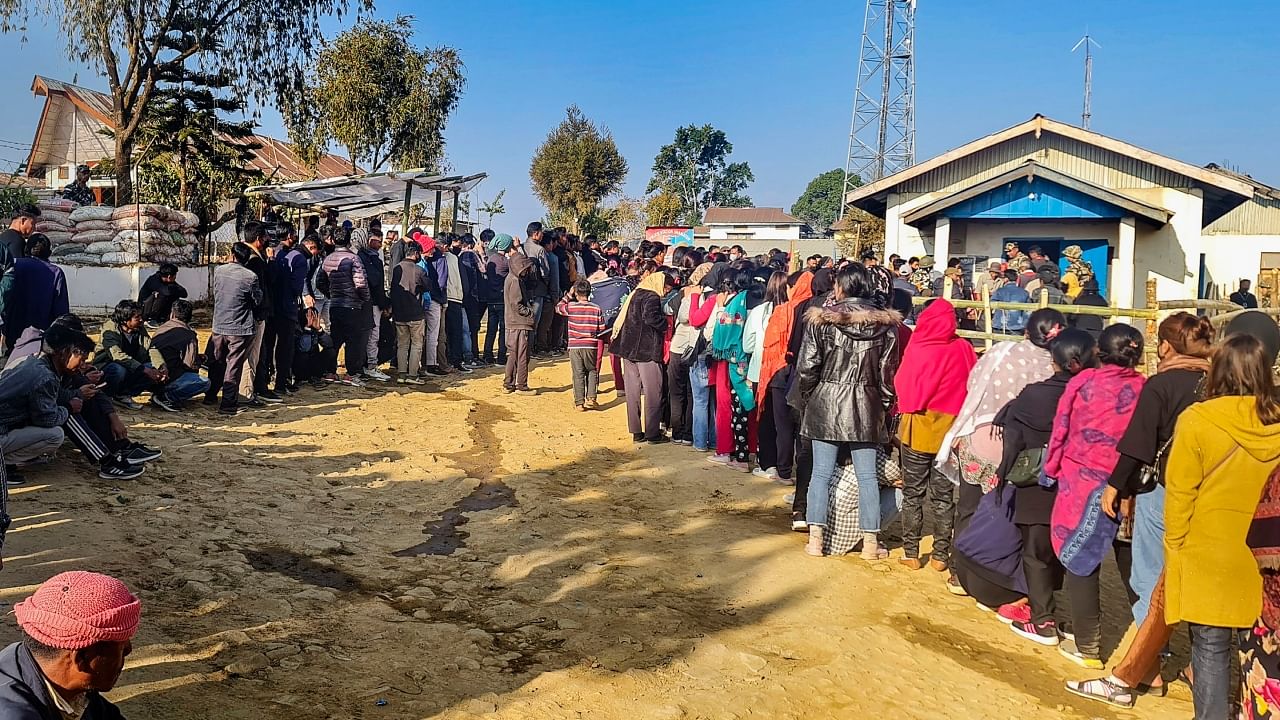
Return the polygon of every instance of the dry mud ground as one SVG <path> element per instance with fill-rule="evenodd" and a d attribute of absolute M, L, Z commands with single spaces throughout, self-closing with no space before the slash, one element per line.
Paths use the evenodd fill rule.
<path fill-rule="evenodd" d="M 135 437 L 164 448 L 165 456 L 136 481 L 112 486 L 92 477 L 73 451 L 52 467 L 31 469 L 29 485 L 16 491 L 0 596 L 6 608 L 55 572 L 82 567 L 123 577 L 144 600 L 143 622 L 128 668 L 111 696 L 130 718 L 627 718 L 1001 718 L 1190 717 L 1189 692 L 1181 685 L 1168 700 L 1143 700 L 1134 713 L 1120 712 L 1067 695 L 1060 681 L 1083 673 L 1055 652 L 1020 640 L 969 600 L 945 594 L 939 574 L 844 559 L 804 557 L 801 536 L 788 531 L 783 488 L 712 465 L 685 447 L 631 445 L 621 404 L 611 393 L 604 412 L 573 412 L 567 362 L 535 367 L 536 398 L 504 395 L 497 371 L 478 373 L 445 386 L 306 389 L 286 406 L 227 419 L 197 404 L 187 414 L 129 413 Z M 1114 625 L 1121 610 L 1113 576 L 1106 611 Z M 0 630 L 0 642 L 16 637 L 10 618 Z"/>

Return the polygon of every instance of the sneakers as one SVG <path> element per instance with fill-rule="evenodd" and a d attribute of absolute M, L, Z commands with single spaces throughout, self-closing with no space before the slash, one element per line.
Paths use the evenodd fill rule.
<path fill-rule="evenodd" d="M 996 613 L 999 619 L 1006 624 L 1011 624 L 1015 622 L 1026 623 L 1030 623 L 1031 619 L 1031 612 L 1028 604 L 1006 604 L 999 607 Z"/>
<path fill-rule="evenodd" d="M 777 472 L 775 468 L 760 468 L 758 467 L 752 471 L 752 475 L 763 479 L 772 480 L 777 479 Z"/>
<path fill-rule="evenodd" d="M 1084 668 L 1101 670 L 1105 667 L 1100 658 L 1087 656 L 1080 652 L 1074 640 L 1064 640 L 1059 643 L 1058 652 L 1068 659 Z"/>
<path fill-rule="evenodd" d="M 9 486 L 18 486 L 26 484 L 26 478 L 17 469 L 15 465 L 5 465 L 5 471 L 6 481 Z"/>
<path fill-rule="evenodd" d="M 729 469 L 744 473 L 749 473 L 751 469 L 749 464 L 744 462 L 730 461 L 724 464 Z"/>
<path fill-rule="evenodd" d="M 363 375 L 364 377 L 382 382 L 386 382 L 392 379 L 390 376 L 376 368 L 365 369 Z"/>
<path fill-rule="evenodd" d="M 707 461 L 716 464 L 727 464 L 731 461 L 729 455 L 725 454 L 715 454 L 707 458 Z"/>
<path fill-rule="evenodd" d="M 1058 646 L 1060 642 L 1056 624 L 1053 620 L 1038 625 L 1032 621 L 1015 621 L 1010 624 L 1012 631 L 1016 634 L 1035 643 L 1050 647 Z"/>
<path fill-rule="evenodd" d="M 140 443 L 132 443 L 127 447 L 119 452 L 120 455 L 123 459 L 132 464 L 140 464 L 158 459 L 163 455 L 160 449 L 152 448 Z"/>
<path fill-rule="evenodd" d="M 796 532 L 806 532 L 808 527 L 806 522 L 801 519 L 799 520 L 791 520 L 791 529 Z"/>
<path fill-rule="evenodd" d="M 178 412 L 178 409 L 171 398 L 165 393 L 161 392 L 153 393 L 150 399 L 149 404 L 162 410 L 167 412 L 174 413 Z"/>
<path fill-rule="evenodd" d="M 344 375 L 336 381 L 340 384 L 353 387 L 365 387 L 366 383 L 359 378 L 353 375 Z"/>
<path fill-rule="evenodd" d="M 466 374 L 470 374 L 474 372 L 473 370 L 464 363 L 463 364 L 455 365 L 453 369 L 458 372 Z"/>
<path fill-rule="evenodd" d="M 945 586 L 948 592 L 959 597 L 967 597 L 968 593 L 967 592 L 954 573 L 951 573 L 945 581 Z"/>
<path fill-rule="evenodd" d="M 633 441 L 638 443 L 640 442 L 644 442 L 645 436 L 643 432 L 636 432 L 632 434 Z"/>
<path fill-rule="evenodd" d="M 649 445 L 663 444 L 671 442 L 670 438 L 664 434 L 660 434 L 653 438 L 646 440 Z"/>
<path fill-rule="evenodd" d="M 273 404 L 278 404 L 283 403 L 283 398 L 276 393 L 270 390 L 264 390 L 255 394 L 256 398 L 266 403 Z"/>
<path fill-rule="evenodd" d="M 219 414 L 230 416 L 234 416 L 243 412 L 243 408 L 236 406 L 220 406 L 218 410 Z"/>
<path fill-rule="evenodd" d="M 537 391 L 526 387 L 527 388 L 518 388 L 514 391 L 516 395 L 529 396 L 533 396 L 537 395 Z"/>
<path fill-rule="evenodd" d="M 140 410 L 143 406 L 132 398 L 132 397 L 118 396 L 111 399 L 116 404 L 126 409 L 133 410 Z"/>
<path fill-rule="evenodd" d="M 427 366 L 425 370 L 427 374 L 437 376 L 444 376 L 450 374 L 441 368 L 437 365 L 431 365 Z"/>
<path fill-rule="evenodd" d="M 101 465 L 98 477 L 105 480 L 131 480 L 143 474 L 146 468 L 141 464 L 132 464 L 120 456 L 121 455 L 111 456 Z"/>
<path fill-rule="evenodd" d="M 268 403 L 261 398 L 257 397 L 253 397 L 244 403 L 243 407 L 258 409 L 267 407 Z"/>

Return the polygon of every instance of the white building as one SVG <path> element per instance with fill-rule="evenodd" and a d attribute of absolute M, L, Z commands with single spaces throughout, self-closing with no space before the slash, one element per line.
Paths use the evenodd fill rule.
<path fill-rule="evenodd" d="M 846 201 L 886 220 L 886 252 L 907 256 L 933 255 L 940 267 L 957 255 L 978 268 L 1001 256 L 1006 242 L 1017 242 L 1024 251 L 1036 244 L 1065 266 L 1060 250 L 1069 245 L 1081 245 L 1108 299 L 1123 307 L 1142 305 L 1146 280 L 1155 278 L 1160 300 L 1225 296 L 1241 278 L 1255 278 L 1261 270 L 1280 266 L 1280 191 L 1243 176 L 1216 168 L 1187 164 L 1099 134 L 1037 115 L 1028 121 L 977 140 L 848 193 Z"/>
<path fill-rule="evenodd" d="M 807 234 L 809 229 L 804 222 L 777 208 L 745 208 L 713 207 L 707 209 L 704 216 L 704 225 L 695 229 L 695 239 L 698 244 L 724 246 L 740 245 L 748 255 L 762 254 L 774 248 L 788 252 L 792 242 L 796 242 L 796 250 L 802 257 L 814 254 L 833 255 L 834 241 L 827 239 L 802 239 L 802 233 Z"/>

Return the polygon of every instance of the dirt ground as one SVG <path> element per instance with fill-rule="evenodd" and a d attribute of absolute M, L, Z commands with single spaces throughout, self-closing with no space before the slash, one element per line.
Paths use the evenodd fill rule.
<path fill-rule="evenodd" d="M 197 404 L 187 414 L 128 413 L 135 437 L 166 451 L 139 480 L 112 486 L 93 477 L 74 451 L 50 467 L 29 470 L 30 485 L 14 491 L 0 602 L 11 605 L 55 572 L 83 567 L 123 577 L 144 600 L 143 624 L 121 684 L 110 695 L 130 718 L 602 718 L 606 719 L 894 717 L 1001 718 L 1190 717 L 1186 686 L 1126 713 L 1074 698 L 1062 689 L 1062 679 L 1091 676 L 1049 649 L 1033 647 L 965 599 L 946 594 L 939 574 L 850 559 L 812 559 L 802 555 L 802 536 L 788 531 L 783 487 L 711 465 L 686 447 L 635 447 L 625 429 L 625 410 L 610 392 L 604 412 L 573 412 L 567 363 L 539 364 L 531 374 L 537 397 L 505 396 L 498 371 L 481 372 L 446 385 L 308 389 L 284 406 L 226 419 Z M 1121 623 L 1114 576 L 1106 614 Z M 16 637 L 10 619 L 0 631 L 4 643 Z"/>

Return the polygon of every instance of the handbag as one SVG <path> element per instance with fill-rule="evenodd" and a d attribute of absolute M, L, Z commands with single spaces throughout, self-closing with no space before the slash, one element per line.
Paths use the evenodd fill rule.
<path fill-rule="evenodd" d="M 1038 485 L 1044 462 L 1045 447 L 1025 449 L 1018 454 L 1012 466 L 1006 474 L 1005 481 L 1017 487 L 1030 487 Z"/>
<path fill-rule="evenodd" d="M 687 367 L 692 367 L 707 352 L 708 346 L 708 342 L 704 336 L 700 331 L 696 337 L 692 345 L 679 355 L 681 364 Z"/>
<path fill-rule="evenodd" d="M 1144 464 L 1139 471 L 1139 487 L 1134 494 L 1144 494 L 1154 490 L 1161 480 L 1161 468 L 1163 459 L 1170 447 L 1173 439 L 1172 434 L 1159 449 L 1151 464 Z M 1207 375 L 1203 375 L 1195 387 L 1195 402 L 1199 402 Z"/>
<path fill-rule="evenodd" d="M 880 485 L 886 487 L 901 488 L 903 483 L 902 470 L 899 461 L 885 446 L 876 445 L 876 460 L 877 478 Z"/>

